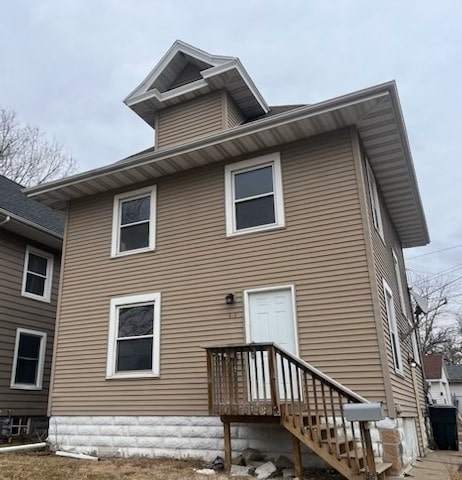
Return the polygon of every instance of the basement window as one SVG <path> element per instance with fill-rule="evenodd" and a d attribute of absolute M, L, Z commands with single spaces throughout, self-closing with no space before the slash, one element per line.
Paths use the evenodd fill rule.
<path fill-rule="evenodd" d="M 31 419 L 27 417 L 11 417 L 10 421 L 9 430 L 9 437 L 16 437 L 25 436 L 29 435 L 30 431 L 30 427 Z"/>
<path fill-rule="evenodd" d="M 159 377 L 160 349 L 160 293 L 151 293 L 149 294 L 115 298 L 111 300 L 108 351 L 107 378 Z"/>
<path fill-rule="evenodd" d="M 114 197 L 112 242 L 111 251 L 111 256 L 118 256 L 154 250 L 155 246 L 155 228 L 156 206 L 156 186 L 150 187 L 117 195 Z"/>
<path fill-rule="evenodd" d="M 10 386 L 13 389 L 38 390 L 42 389 L 43 374 L 47 334 L 43 332 L 21 328 L 17 328 L 16 337 Z"/>
<path fill-rule="evenodd" d="M 230 236 L 246 233 L 283 227 L 285 222 L 284 215 L 280 153 L 274 153 L 268 155 L 227 165 L 225 169 L 226 232 Z"/>
<path fill-rule="evenodd" d="M 53 271 L 53 262 L 54 256 L 51 254 L 27 245 L 26 251 L 23 276 L 22 289 L 22 296 L 49 303 L 51 298 L 52 279 Z"/>

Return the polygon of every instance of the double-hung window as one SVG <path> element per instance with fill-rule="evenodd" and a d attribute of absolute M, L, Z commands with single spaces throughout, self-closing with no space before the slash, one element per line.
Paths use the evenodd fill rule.
<path fill-rule="evenodd" d="M 117 195 L 114 197 L 112 242 L 111 255 L 117 256 L 141 252 L 155 249 L 156 186 L 149 187 Z"/>
<path fill-rule="evenodd" d="M 278 152 L 268 155 L 227 165 L 225 170 L 226 220 L 226 231 L 228 236 L 285 226 L 280 156 Z"/>
<path fill-rule="evenodd" d="M 10 387 L 17 389 L 40 390 L 42 389 L 43 374 L 47 334 L 43 332 L 21 328 L 18 328 L 16 332 L 16 339 L 13 360 L 13 364 Z"/>
<path fill-rule="evenodd" d="M 45 302 L 50 302 L 51 295 L 53 268 L 53 255 L 27 245 L 26 251 L 23 276 L 22 289 L 22 296 Z"/>
<path fill-rule="evenodd" d="M 381 238 L 384 240 L 384 236 L 381 211 L 378 192 L 376 180 L 368 158 L 366 156 L 366 167 L 371 206 L 373 223 Z"/>
<path fill-rule="evenodd" d="M 152 293 L 148 294 L 111 299 L 108 352 L 107 378 L 141 377 L 154 377 L 159 375 L 160 341 L 160 293 Z"/>
<path fill-rule="evenodd" d="M 385 304 L 388 323 L 390 335 L 390 340 L 393 359 L 394 367 L 396 372 L 403 375 L 403 367 L 402 362 L 400 342 L 395 312 L 393 295 L 391 290 L 389 286 L 385 280 L 383 280 L 383 285 Z"/>
<path fill-rule="evenodd" d="M 402 283 L 402 277 L 400 271 L 399 265 L 398 258 L 393 248 L 392 250 L 392 254 L 394 267 L 395 275 L 400 302 L 401 309 L 403 314 L 407 317 L 405 300 L 403 288 Z"/>

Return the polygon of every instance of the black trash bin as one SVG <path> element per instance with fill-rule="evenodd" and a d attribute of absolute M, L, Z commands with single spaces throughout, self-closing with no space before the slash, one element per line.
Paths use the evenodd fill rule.
<path fill-rule="evenodd" d="M 442 450 L 453 450 L 458 451 L 457 413 L 457 408 L 452 406 L 444 405 L 429 405 L 429 411 L 433 434 L 437 449 Z"/>

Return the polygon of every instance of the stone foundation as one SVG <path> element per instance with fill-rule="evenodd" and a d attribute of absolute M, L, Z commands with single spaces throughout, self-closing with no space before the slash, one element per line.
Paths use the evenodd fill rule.
<path fill-rule="evenodd" d="M 218 417 L 206 416 L 53 416 L 50 420 L 48 441 L 52 447 L 74 452 L 93 454 L 101 457 L 130 456 L 188 458 L 198 458 L 211 461 L 218 455 L 223 455 L 223 425 Z M 414 418 L 393 420 L 389 419 L 371 425 L 371 438 L 377 462 L 391 462 L 395 472 L 399 472 L 414 459 L 418 456 L 417 432 Z M 281 454 L 292 457 L 292 443 L 290 434 L 278 425 L 260 424 L 236 423 L 231 426 L 232 449 L 233 456 L 248 447 L 257 448 L 273 459 Z M 303 445 L 304 466 L 323 468 L 327 466 L 324 462 Z"/>
<path fill-rule="evenodd" d="M 130 456 L 186 458 L 197 458 L 211 461 L 218 455 L 223 456 L 223 425 L 218 417 L 206 416 L 177 416 L 173 417 L 161 416 L 55 416 L 50 418 L 48 442 L 53 448 L 74 452 L 93 454 L 101 457 Z M 281 454 L 292 456 L 292 443 L 290 434 L 278 425 L 235 423 L 231 428 L 233 456 L 248 447 L 259 449 L 268 456 L 275 458 Z M 309 466 L 322 468 L 328 465 L 302 445 L 304 462 Z"/>

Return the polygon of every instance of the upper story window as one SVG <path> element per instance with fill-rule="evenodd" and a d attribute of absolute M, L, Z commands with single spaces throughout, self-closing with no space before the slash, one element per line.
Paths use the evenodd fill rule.
<path fill-rule="evenodd" d="M 399 265 L 398 258 L 394 250 L 395 249 L 392 249 L 392 253 L 395 275 L 400 301 L 400 304 L 402 312 L 407 317 L 405 300 L 404 293 L 402 283 L 402 278 Z"/>
<path fill-rule="evenodd" d="M 112 243 L 111 256 L 118 256 L 147 251 L 155 249 L 155 226 L 156 204 L 156 186 L 149 187 L 117 195 L 114 198 Z"/>
<path fill-rule="evenodd" d="M 228 236 L 281 227 L 285 225 L 280 154 L 274 153 L 268 155 L 227 165 L 225 170 L 226 220 L 226 232 Z"/>
<path fill-rule="evenodd" d="M 16 330 L 16 339 L 14 352 L 12 373 L 10 387 L 17 389 L 38 390 L 42 389 L 43 374 L 47 333 L 20 328 Z"/>
<path fill-rule="evenodd" d="M 373 223 L 380 236 L 384 240 L 383 226 L 378 192 L 376 180 L 368 158 L 366 156 L 366 167 L 371 206 Z"/>
<path fill-rule="evenodd" d="M 107 372 L 107 378 L 154 377 L 159 375 L 160 351 L 160 293 L 153 293 L 149 294 L 115 298 L 111 300 Z"/>
<path fill-rule="evenodd" d="M 45 302 L 50 302 L 51 295 L 54 255 L 29 246 L 27 246 L 26 251 L 23 276 L 22 289 L 22 295 L 33 299 Z"/>
<path fill-rule="evenodd" d="M 385 303 L 390 335 L 390 340 L 395 371 L 402 375 L 404 374 L 402 360 L 400 342 L 396 318 L 395 312 L 393 295 L 391 290 L 389 286 L 385 280 L 383 280 L 383 286 Z"/>

